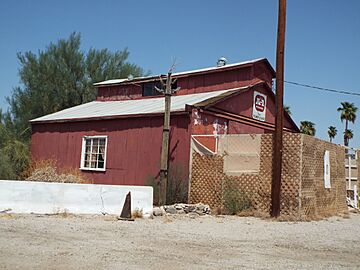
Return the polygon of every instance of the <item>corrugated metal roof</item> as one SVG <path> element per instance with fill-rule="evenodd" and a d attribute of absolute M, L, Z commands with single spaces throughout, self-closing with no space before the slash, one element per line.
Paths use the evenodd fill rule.
<path fill-rule="evenodd" d="M 113 101 L 94 101 L 70 108 L 51 114 L 47 115 L 31 120 L 32 123 L 37 122 L 66 121 L 86 119 L 97 118 L 104 118 L 120 116 L 128 116 L 145 114 L 162 113 L 164 112 L 164 97 L 157 97 L 155 98 L 150 98 L 133 100 Z M 248 86 L 244 87 L 226 90 L 201 93 L 185 95 L 173 96 L 171 100 L 171 111 L 174 112 L 185 111 L 186 104 L 187 105 L 197 106 L 198 103 L 202 105 L 208 100 L 220 99 L 239 91 L 249 88 Z"/>
<path fill-rule="evenodd" d="M 266 60 L 266 58 L 258 58 L 260 59 L 256 59 L 248 61 L 238 62 L 239 63 L 226 64 L 225 66 L 217 67 L 217 66 L 200 69 L 188 71 L 179 72 L 175 73 L 172 74 L 173 77 L 203 72 L 217 70 L 225 69 L 233 67 L 238 66 L 254 63 L 260 61 Z M 108 80 L 96 83 L 94 83 L 94 86 L 102 86 L 106 85 L 119 84 L 125 82 L 129 82 L 141 80 L 154 78 L 158 79 L 160 75 L 154 75 L 156 76 L 142 77 L 138 77 L 131 80 L 125 79 L 116 79 Z"/>

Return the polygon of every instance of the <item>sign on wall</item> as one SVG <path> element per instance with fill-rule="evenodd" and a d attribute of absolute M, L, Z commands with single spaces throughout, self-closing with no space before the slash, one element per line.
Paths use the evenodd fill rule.
<path fill-rule="evenodd" d="M 265 121 L 266 109 L 266 104 L 267 96 L 263 94 L 256 91 L 254 91 L 253 106 L 253 110 L 252 117 L 257 120 L 261 121 Z"/>
<path fill-rule="evenodd" d="M 324 154 L 324 187 L 327 188 L 331 188 L 330 177 L 330 155 L 328 150 L 326 150 Z"/>

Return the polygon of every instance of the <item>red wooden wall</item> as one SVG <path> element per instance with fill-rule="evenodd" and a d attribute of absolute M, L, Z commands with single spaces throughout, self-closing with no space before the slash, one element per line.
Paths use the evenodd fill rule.
<path fill-rule="evenodd" d="M 32 125 L 32 136 L 31 149 L 33 160 L 50 159 L 57 160 L 61 168 L 80 168 L 82 136 L 108 135 L 106 172 L 90 171 L 81 171 L 84 175 L 95 183 L 110 184 L 142 185 L 146 184 L 147 178 L 156 176 L 159 172 L 160 163 L 159 165 L 161 147 L 163 116 L 149 117 L 96 121 L 40 124 Z M 190 135 L 189 126 L 190 118 L 188 114 L 173 116 L 171 120 L 170 159 L 170 167 L 178 166 L 188 175 L 190 143 Z"/>
<path fill-rule="evenodd" d="M 200 110 L 194 109 L 192 113 L 192 118 L 191 125 L 192 135 L 197 135 L 195 139 L 206 147 L 214 152 L 216 143 L 215 141 L 215 137 L 210 137 L 207 135 L 224 134 L 260 134 L 274 132 L 269 128 L 264 126 L 263 122 L 257 121 L 257 126 L 252 125 L 235 121 L 219 116 L 214 116 L 211 112 L 211 108 L 219 109 L 230 113 L 252 119 L 253 101 L 254 90 L 267 95 L 266 114 L 265 123 L 275 125 L 275 114 L 276 112 L 275 101 L 268 88 L 262 85 L 260 86 L 254 87 L 228 99 L 216 104 L 207 111 L 205 110 L 201 112 Z M 284 126 L 289 129 L 295 132 L 298 130 L 288 118 L 284 118 Z M 206 135 L 204 136 L 198 136 L 200 135 Z"/>
<path fill-rule="evenodd" d="M 228 99 L 217 104 L 213 107 L 229 112 L 247 117 L 252 119 L 253 101 L 254 90 L 263 94 L 267 95 L 266 113 L 266 117 L 265 122 L 275 124 L 275 119 L 276 109 L 275 100 L 269 91 L 271 91 L 264 88 L 264 86 L 256 86 L 251 89 L 240 94 L 235 98 Z M 229 133 L 265 133 L 264 128 L 259 128 L 237 123 L 234 123 L 234 121 L 230 121 L 229 126 Z M 295 130 L 293 125 L 287 117 L 284 117 L 284 127 Z"/>
<path fill-rule="evenodd" d="M 222 69 L 199 73 L 192 73 L 175 76 L 177 79 L 177 86 L 181 88 L 175 95 L 182 95 L 230 89 L 245 86 L 254 85 L 258 82 L 262 81 L 266 83 L 271 87 L 272 79 L 274 75 L 267 64 L 263 61 L 259 61 L 248 65 L 243 66 L 241 65 Z M 98 87 L 97 101 L 136 99 L 145 98 L 152 98 L 150 97 L 142 97 L 142 86 L 143 82 L 140 80 L 128 84 L 124 83 L 119 85 L 111 85 Z M 152 78 L 151 80 L 155 80 L 158 78 Z"/>

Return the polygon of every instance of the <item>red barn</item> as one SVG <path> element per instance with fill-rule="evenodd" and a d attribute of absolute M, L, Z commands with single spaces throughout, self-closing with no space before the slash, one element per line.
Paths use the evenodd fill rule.
<path fill-rule="evenodd" d="M 32 129 L 31 150 L 33 160 L 55 159 L 62 168 L 77 168 L 95 183 L 110 184 L 144 185 L 149 177 L 153 177 L 159 175 L 164 105 L 164 98 L 155 90 L 155 86 L 159 86 L 159 76 L 153 76 L 130 79 L 109 80 L 95 84 L 98 91 L 96 101 L 84 104 L 31 120 Z M 190 157 L 190 143 L 192 135 L 212 135 L 242 133 L 266 133 L 274 131 L 275 99 L 271 87 L 275 72 L 266 58 L 257 60 L 185 72 L 174 73 L 173 77 L 177 79 L 175 87 L 181 88 L 172 98 L 171 113 L 170 150 L 169 149 L 170 167 L 181 167 L 187 177 Z M 289 115 L 285 113 L 285 130 L 298 133 L 298 128 Z M 214 146 L 213 136 L 198 136 L 198 138 L 210 151 Z"/>

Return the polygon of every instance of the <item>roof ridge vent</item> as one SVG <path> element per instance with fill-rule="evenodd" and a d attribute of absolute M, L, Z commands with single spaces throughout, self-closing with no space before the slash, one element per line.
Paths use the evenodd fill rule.
<path fill-rule="evenodd" d="M 220 57 L 217 62 L 217 67 L 221 67 L 226 65 L 227 63 L 227 59 L 224 57 Z"/>

